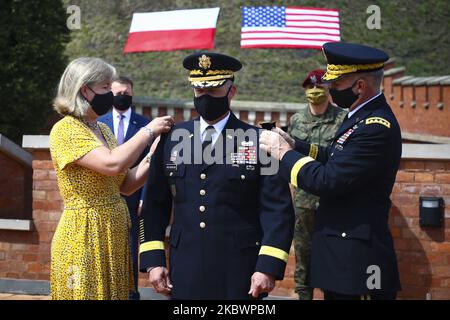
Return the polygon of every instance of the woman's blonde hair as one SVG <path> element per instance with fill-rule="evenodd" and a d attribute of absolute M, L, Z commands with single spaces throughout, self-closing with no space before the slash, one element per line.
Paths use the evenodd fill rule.
<path fill-rule="evenodd" d="M 69 63 L 62 76 L 58 88 L 57 95 L 53 102 L 54 109 L 61 115 L 71 115 L 78 118 L 83 117 L 90 105 L 86 99 L 81 93 L 80 89 L 85 85 L 89 86 L 99 84 L 110 82 L 116 74 L 115 68 L 100 58 L 82 57 L 76 59 Z"/>

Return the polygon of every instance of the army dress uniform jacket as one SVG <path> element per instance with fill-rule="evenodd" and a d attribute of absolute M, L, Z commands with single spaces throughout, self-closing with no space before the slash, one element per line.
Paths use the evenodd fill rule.
<path fill-rule="evenodd" d="M 248 292 L 250 288 L 252 274 L 257 271 L 272 275 L 278 280 L 282 280 L 293 235 L 294 215 L 288 184 L 276 174 L 272 175 L 260 175 L 261 163 L 257 160 L 252 160 L 244 164 L 225 164 L 226 157 L 231 157 L 230 153 L 224 153 L 224 164 L 174 164 L 175 158 L 182 155 L 174 153 L 174 147 L 179 141 L 170 141 L 177 129 L 187 129 L 190 133 L 190 143 L 201 143 L 199 131 L 194 132 L 194 124 L 198 119 L 177 124 L 168 135 L 162 137 L 151 162 L 141 228 L 141 271 L 145 271 L 147 267 L 166 266 L 166 260 L 163 241 L 173 205 L 173 220 L 170 233 L 170 253 L 169 268 L 170 276 L 173 286 L 172 299 L 249 299 Z M 238 120 L 232 112 L 221 134 L 224 143 L 231 137 L 225 133 L 227 129 L 259 129 Z M 258 151 L 259 141 L 253 141 L 254 150 Z M 232 152 L 237 152 L 239 146 L 235 142 Z M 259 130 L 255 137 L 259 139 Z"/>
<path fill-rule="evenodd" d="M 330 147 L 319 147 L 296 140 L 296 150 L 287 151 L 281 162 L 280 174 L 290 180 L 292 184 L 320 197 L 319 207 L 315 218 L 311 252 L 310 278 L 311 286 L 325 290 L 348 295 L 370 294 L 369 289 L 379 289 L 385 292 L 395 292 L 400 289 L 399 276 L 393 242 L 388 226 L 388 216 L 391 205 L 390 196 L 398 168 L 401 154 L 401 137 L 399 124 L 382 94 L 365 105 L 342 124 L 337 133 Z M 375 271 L 379 267 L 380 287 L 375 278 L 368 279 Z"/>

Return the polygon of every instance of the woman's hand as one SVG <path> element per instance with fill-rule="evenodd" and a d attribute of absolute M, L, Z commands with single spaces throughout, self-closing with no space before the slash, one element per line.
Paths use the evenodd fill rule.
<path fill-rule="evenodd" d="M 163 133 L 167 132 L 171 129 L 174 124 L 174 120 L 172 116 L 161 116 L 163 117 L 158 117 L 152 120 L 146 127 L 150 129 L 154 132 L 155 136 L 156 137 Z"/>

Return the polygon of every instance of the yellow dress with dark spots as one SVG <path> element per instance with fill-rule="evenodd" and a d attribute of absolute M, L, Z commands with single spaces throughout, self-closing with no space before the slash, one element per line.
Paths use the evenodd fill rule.
<path fill-rule="evenodd" d="M 125 177 L 125 173 L 118 176 L 106 176 L 84 167 L 77 165 L 75 161 L 102 144 L 92 131 L 84 124 L 74 117 L 66 116 L 55 124 L 50 134 L 50 150 L 61 195 L 64 201 L 64 210 L 53 238 L 51 250 L 51 291 L 52 299 L 128 299 L 128 292 L 133 289 L 132 267 L 129 249 L 129 229 L 131 225 L 128 210 L 124 199 L 120 196 L 119 189 Z M 106 125 L 99 123 L 100 129 L 110 149 L 116 148 L 117 144 L 115 137 Z"/>

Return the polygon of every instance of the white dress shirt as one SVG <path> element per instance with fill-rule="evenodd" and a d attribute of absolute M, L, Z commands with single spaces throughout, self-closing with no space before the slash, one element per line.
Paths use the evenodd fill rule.
<path fill-rule="evenodd" d="M 348 112 L 347 117 L 348 118 L 349 118 L 354 114 L 360 109 L 368 103 L 376 98 L 382 94 L 382 92 L 380 92 L 368 100 L 364 102 L 358 106 L 353 110 Z"/>
<path fill-rule="evenodd" d="M 212 135 L 212 145 L 214 145 L 225 126 L 230 116 L 230 111 L 229 111 L 227 116 L 223 119 L 213 125 L 215 131 Z M 200 118 L 200 137 L 202 142 L 203 142 L 206 135 L 206 129 L 209 125 L 201 116 Z"/>
<path fill-rule="evenodd" d="M 113 120 L 114 134 L 117 140 L 118 128 L 118 127 L 120 119 L 120 113 L 117 112 L 115 108 L 113 108 L 112 114 Z M 124 138 L 125 138 L 130 121 L 132 111 L 130 107 L 128 110 L 123 113 L 124 119 L 123 117 L 124 129 Z"/>

